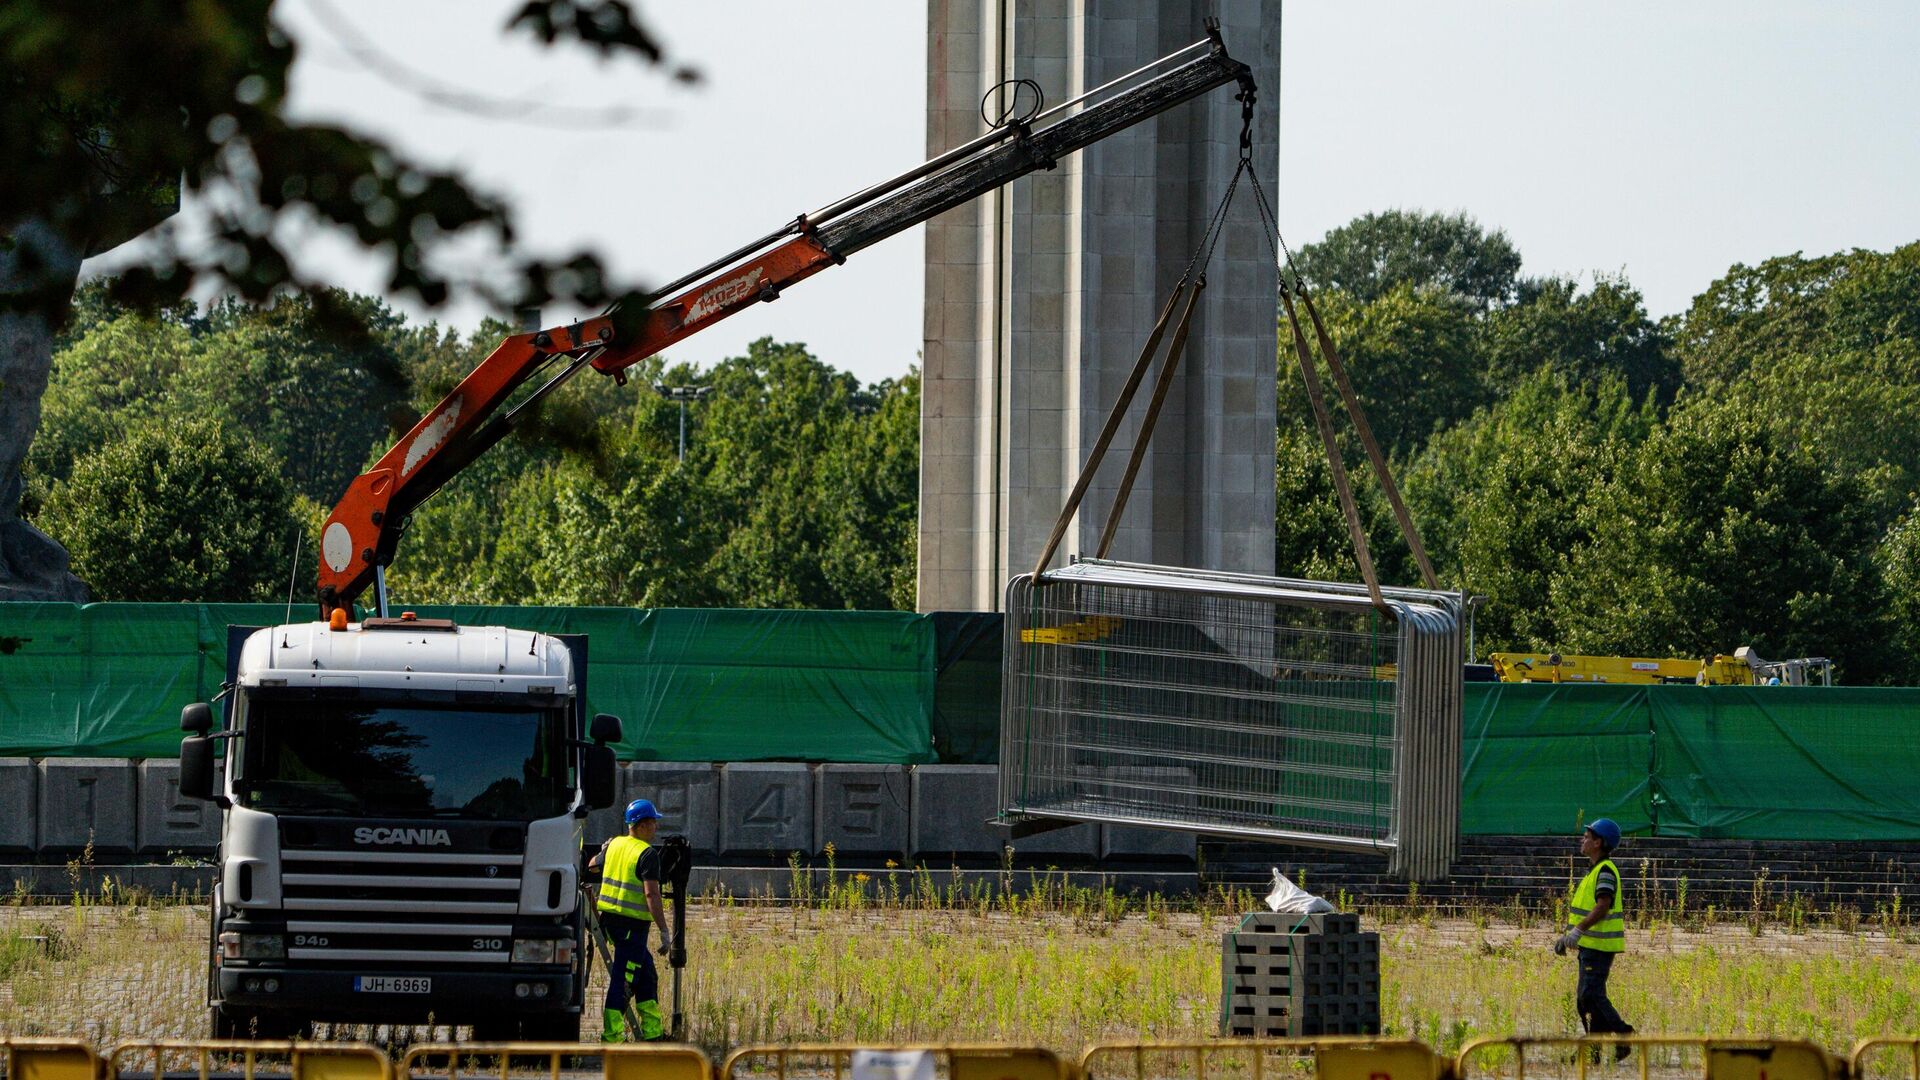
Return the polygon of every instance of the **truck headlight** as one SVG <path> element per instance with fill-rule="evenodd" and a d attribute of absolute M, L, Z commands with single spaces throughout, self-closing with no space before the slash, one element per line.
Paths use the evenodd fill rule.
<path fill-rule="evenodd" d="M 285 957 L 284 939 L 281 935 L 227 931 L 219 934 L 219 943 L 223 960 L 260 960 L 281 959 Z"/>
<path fill-rule="evenodd" d="M 557 939 L 517 939 L 513 944 L 511 959 L 513 963 L 552 964 L 558 962 L 556 958 L 557 948 L 560 943 Z"/>

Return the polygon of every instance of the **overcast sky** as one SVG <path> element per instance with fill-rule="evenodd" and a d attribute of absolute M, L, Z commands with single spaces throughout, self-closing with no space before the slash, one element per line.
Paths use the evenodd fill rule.
<path fill-rule="evenodd" d="M 1297 246 L 1364 212 L 1396 207 L 1465 211 L 1512 236 L 1530 274 L 1624 272 L 1657 315 L 1676 311 L 1731 264 L 1788 253 L 1891 247 L 1920 238 L 1920 62 L 1920 3 L 1875 3 L 1453 3 L 1294 0 L 1285 9 L 1279 212 L 1288 241 Z M 920 162 L 925 155 L 925 6 L 917 0 L 636 4 L 676 59 L 701 69 L 705 81 L 690 88 L 629 60 L 601 63 L 572 48 L 543 49 L 499 30 L 521 0 L 278 0 L 275 17 L 300 43 L 290 105 L 296 116 L 352 124 L 431 164 L 454 165 L 517 208 L 523 237 L 554 254 L 588 244 L 641 283 L 667 281 L 805 212 Z M 905 373 L 921 346 L 922 239 L 916 228 L 672 349 L 669 356 L 707 366 L 762 335 L 806 343 L 820 359 L 872 381 Z M 342 244 L 316 242 L 302 254 L 308 272 L 350 288 L 377 292 L 378 278 Z M 519 121 L 477 116 L 423 98 L 421 82 L 539 107 Z M 407 313 L 468 328 L 487 312 L 470 304 L 430 314 L 401 302 Z M 357 39 L 391 56 L 405 78 L 383 77 Z M 600 114 L 614 105 L 635 110 L 622 124 Z"/>

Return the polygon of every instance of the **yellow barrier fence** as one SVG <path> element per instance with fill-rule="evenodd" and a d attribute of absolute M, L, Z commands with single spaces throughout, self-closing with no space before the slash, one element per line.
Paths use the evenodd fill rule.
<path fill-rule="evenodd" d="M 1849 1056 L 1849 1074 L 1852 1080 L 1866 1080 L 1870 1077 L 1887 1076 L 1904 1077 L 1908 1080 L 1920 1080 L 1920 1038 L 1910 1037 L 1870 1038 L 1857 1043 Z M 1875 1069 L 1876 1063 L 1885 1063 L 1889 1057 L 1900 1063 L 1891 1069 Z"/>
<path fill-rule="evenodd" d="M 287 1075 L 293 1080 L 394 1080 L 392 1062 L 379 1048 L 362 1043 L 196 1040 L 164 1040 L 122 1043 L 108 1057 L 108 1080 L 129 1072 L 142 1072 L 158 1079 L 163 1073 L 189 1072 L 204 1080 L 211 1074 L 238 1072 L 247 1080 L 264 1071 L 270 1075 Z"/>
<path fill-rule="evenodd" d="M 531 1076 L 535 1064 L 550 1077 L 557 1078 L 564 1071 L 577 1077 L 585 1060 L 598 1058 L 604 1080 L 713 1080 L 710 1060 L 698 1047 L 682 1044 L 616 1044 L 545 1042 L 516 1043 L 458 1043 L 411 1046 L 398 1067 L 398 1080 L 452 1080 Z"/>
<path fill-rule="evenodd" d="M 728 1055 L 720 1071 L 720 1080 L 744 1080 L 749 1075 L 771 1075 L 777 1080 L 830 1077 L 834 1080 L 957 1080 L 1075 1080 L 1073 1066 L 1047 1049 L 989 1044 L 925 1044 L 890 1046 L 859 1046 L 840 1044 L 796 1044 L 743 1047 Z"/>
<path fill-rule="evenodd" d="M 1264 1080 L 1271 1073 L 1278 1077 L 1297 1077 L 1306 1056 L 1310 1055 L 1317 1080 L 1441 1080 L 1449 1062 L 1420 1042 L 1360 1036 L 1326 1036 L 1306 1038 L 1280 1038 L 1099 1044 L 1085 1051 L 1080 1062 L 1083 1080 Z"/>
<path fill-rule="evenodd" d="M 1694 1074 L 1705 1080 L 1845 1080 L 1847 1062 L 1811 1042 L 1794 1040 L 1640 1035 L 1580 1038 L 1490 1038 L 1471 1041 L 1461 1049 L 1454 1066 L 1454 1080 L 1468 1080 L 1478 1063 L 1483 1074 L 1519 1080 L 1532 1076 L 1571 1077 L 1581 1080 L 1605 1061 L 1607 1076 L 1636 1070 L 1641 1080 Z M 1615 1047 L 1626 1047 L 1631 1052 L 1625 1064 L 1615 1064 Z"/>
<path fill-rule="evenodd" d="M 89 1044 L 79 1040 L 40 1038 L 0 1038 L 0 1047 L 4 1048 L 4 1073 L 0 1080 L 97 1080 L 101 1071 L 101 1061 Z"/>

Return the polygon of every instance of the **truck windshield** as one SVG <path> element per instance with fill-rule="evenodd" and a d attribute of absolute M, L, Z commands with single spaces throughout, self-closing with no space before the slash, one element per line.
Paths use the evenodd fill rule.
<path fill-rule="evenodd" d="M 244 805 L 264 812 L 379 817 L 449 817 L 531 821 L 564 813 L 573 802 L 564 711 L 465 705 L 384 705 L 368 702 L 255 699 L 249 702 L 244 730 L 242 775 L 235 783 Z"/>

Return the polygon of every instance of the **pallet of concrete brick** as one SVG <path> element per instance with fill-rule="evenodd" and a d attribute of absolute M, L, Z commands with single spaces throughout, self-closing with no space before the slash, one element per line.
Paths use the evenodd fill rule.
<path fill-rule="evenodd" d="M 1229 933 L 1223 937 L 1222 970 L 1223 996 L 1258 996 L 1289 997 L 1300 1003 L 1316 997 L 1377 996 L 1380 988 L 1378 935 L 1354 934 L 1345 942 L 1296 937 L 1284 944 L 1259 938 L 1270 936 Z"/>
<path fill-rule="evenodd" d="M 1228 932 L 1222 938 L 1222 976 L 1271 976 L 1286 979 L 1291 977 L 1301 941 L 1292 935 Z"/>
<path fill-rule="evenodd" d="M 1244 917 L 1239 928 L 1222 936 L 1221 1033 L 1258 1037 L 1379 1033 L 1379 935 L 1358 930 L 1358 917 L 1343 913 L 1308 915 L 1260 912 Z"/>
<path fill-rule="evenodd" d="M 1285 1037 L 1297 1033 L 1298 1027 L 1295 1021 L 1291 999 L 1284 996 L 1273 997 L 1230 995 L 1222 999 L 1221 1029 L 1222 1035 L 1260 1037 Z"/>
<path fill-rule="evenodd" d="M 1292 1037 L 1322 1035 L 1378 1035 L 1381 1031 L 1378 996 L 1360 998 L 1346 997 L 1312 999 L 1303 1003 L 1287 998 L 1236 996 L 1224 1001 L 1222 1035 L 1243 1037 Z"/>

